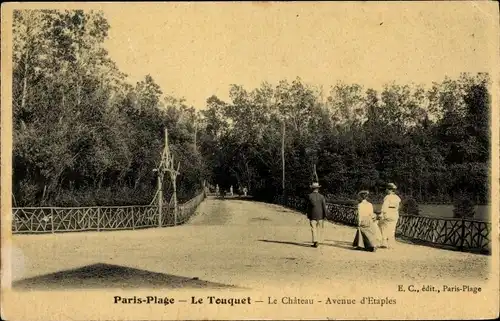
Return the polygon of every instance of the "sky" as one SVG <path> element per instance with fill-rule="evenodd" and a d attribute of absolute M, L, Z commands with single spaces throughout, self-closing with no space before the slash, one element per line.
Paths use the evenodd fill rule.
<path fill-rule="evenodd" d="M 491 72 L 498 52 L 498 20 L 494 3 L 451 2 L 435 3 L 374 2 L 268 3 L 181 3 L 128 3 L 100 5 L 111 27 L 105 46 L 121 71 L 127 73 L 131 82 L 136 82 L 149 73 L 161 87 L 164 93 L 186 98 L 187 104 L 204 109 L 206 99 L 213 94 L 228 102 L 230 84 L 243 85 L 248 91 L 256 88 L 264 81 L 275 84 L 284 79 L 292 80 L 299 77 L 308 84 L 322 86 L 326 92 L 339 81 L 358 84 L 380 90 L 383 85 L 392 81 L 401 84 L 414 83 L 428 85 L 435 81 L 442 81 L 445 76 L 456 77 L 462 72 Z"/>

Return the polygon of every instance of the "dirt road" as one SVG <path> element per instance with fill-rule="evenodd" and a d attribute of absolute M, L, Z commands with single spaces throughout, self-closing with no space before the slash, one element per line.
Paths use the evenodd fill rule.
<path fill-rule="evenodd" d="M 307 219 L 301 214 L 276 205 L 232 199 L 220 200 L 209 198 L 200 205 L 195 216 L 186 225 L 167 228 L 109 232 L 92 232 L 38 235 L 13 235 L 13 270 L 14 288 L 39 288 L 160 287 L 222 287 L 231 286 L 255 289 L 264 286 L 308 286 L 319 283 L 384 283 L 396 280 L 416 281 L 439 280 L 444 282 L 455 280 L 480 282 L 488 279 L 490 257 L 481 255 L 450 251 L 400 243 L 392 250 L 380 250 L 373 253 L 352 250 L 351 243 L 356 231 L 350 227 L 326 223 L 324 240 L 318 249 L 310 247 L 310 232 Z"/>

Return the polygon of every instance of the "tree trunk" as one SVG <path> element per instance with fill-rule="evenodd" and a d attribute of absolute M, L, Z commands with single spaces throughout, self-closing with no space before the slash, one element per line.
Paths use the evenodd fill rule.
<path fill-rule="evenodd" d="M 28 55 L 26 52 L 26 55 L 24 65 L 23 85 L 21 103 L 21 110 L 23 111 L 25 110 L 27 95 L 27 88 L 28 68 Z"/>
<path fill-rule="evenodd" d="M 28 74 L 30 55 L 30 47 L 32 39 L 31 36 L 32 38 L 31 30 L 32 32 L 31 24 L 28 22 L 34 17 L 31 15 L 28 16 L 28 21 L 26 33 L 26 49 L 24 55 L 24 60 L 23 81 L 23 85 L 21 101 L 21 110 L 23 110 L 23 112 L 26 105 L 28 86 Z"/>
<path fill-rule="evenodd" d="M 248 162 L 245 162 L 246 169 L 247 175 L 247 190 L 250 190 L 251 178 L 249 169 Z"/>
<path fill-rule="evenodd" d="M 80 47 L 78 42 L 75 43 L 77 47 L 75 51 L 76 57 L 76 102 L 76 106 L 79 107 L 81 103 L 81 87 L 82 79 L 80 72 L 81 72 L 80 63 L 80 57 L 81 59 L 80 51 Z"/>
<path fill-rule="evenodd" d="M 76 102 L 76 106 L 79 107 L 81 103 L 81 83 L 79 77 L 76 84 L 77 99 Z"/>
<path fill-rule="evenodd" d="M 422 183 L 420 178 L 419 183 L 419 202 L 422 202 Z"/>
<path fill-rule="evenodd" d="M 102 187 L 102 184 L 104 179 L 104 175 L 100 174 L 99 177 L 100 177 L 99 179 L 98 186 L 98 190 L 100 191 Z"/>
<path fill-rule="evenodd" d="M 196 154 L 197 152 L 197 122 L 195 117 L 194 132 L 194 150 Z"/>
<path fill-rule="evenodd" d="M 43 190 L 41 205 L 43 206 L 45 205 L 45 201 L 47 189 L 47 185 L 45 183 Z"/>
<path fill-rule="evenodd" d="M 65 106 L 65 93 L 63 88 L 62 91 L 62 98 L 61 102 L 62 106 L 62 110 L 64 110 Z"/>
<path fill-rule="evenodd" d="M 282 191 L 284 194 L 285 190 L 285 155 L 284 151 L 285 145 L 285 122 L 283 119 L 282 124 L 282 140 L 281 149 L 282 167 Z"/>

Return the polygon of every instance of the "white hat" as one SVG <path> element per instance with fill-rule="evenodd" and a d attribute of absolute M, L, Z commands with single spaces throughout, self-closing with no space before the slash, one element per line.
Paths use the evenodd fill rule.
<path fill-rule="evenodd" d="M 369 195 L 369 191 L 367 190 L 362 190 L 359 192 L 358 193 L 359 196 L 365 195 Z"/>
<path fill-rule="evenodd" d="M 397 189 L 397 186 L 393 183 L 388 183 L 387 185 L 388 189 L 395 190 Z"/>
<path fill-rule="evenodd" d="M 314 188 L 318 188 L 321 187 L 318 182 L 313 182 L 310 187 L 314 189 Z"/>

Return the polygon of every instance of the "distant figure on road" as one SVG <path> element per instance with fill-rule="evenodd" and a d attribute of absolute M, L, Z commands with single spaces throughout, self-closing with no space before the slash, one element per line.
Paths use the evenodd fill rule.
<path fill-rule="evenodd" d="M 325 197 L 319 193 L 320 184 L 316 182 L 311 184 L 312 192 L 308 196 L 308 209 L 307 216 L 310 221 L 310 225 L 312 234 L 313 247 L 317 248 L 320 240 L 322 240 L 324 223 L 323 221 L 326 217 L 327 209 Z"/>
<path fill-rule="evenodd" d="M 244 197 L 248 196 L 247 195 L 248 190 L 246 189 L 248 188 L 244 187 L 243 190 Z"/>
<path fill-rule="evenodd" d="M 397 188 L 395 184 L 389 182 L 387 189 L 387 194 L 384 199 L 381 211 L 381 219 L 379 223 L 380 228 L 382 235 L 382 243 L 381 248 L 390 248 L 394 246 L 396 241 L 395 238 L 395 233 L 396 227 L 399 217 L 399 208 L 401 201 L 400 197 L 394 193 Z"/>
<path fill-rule="evenodd" d="M 215 191 L 216 195 L 219 195 L 220 191 L 219 186 L 217 183 Z"/>
<path fill-rule="evenodd" d="M 358 227 L 353 244 L 354 247 L 367 250 L 372 252 L 376 251 L 376 248 L 380 246 L 382 240 L 382 236 L 379 227 L 375 222 L 375 216 L 373 206 L 367 199 L 369 191 L 359 191 L 358 195 L 362 201 L 358 205 Z"/>
<path fill-rule="evenodd" d="M 235 195 L 233 193 L 233 187 L 231 184 L 230 189 L 230 196 L 231 196 Z"/>

